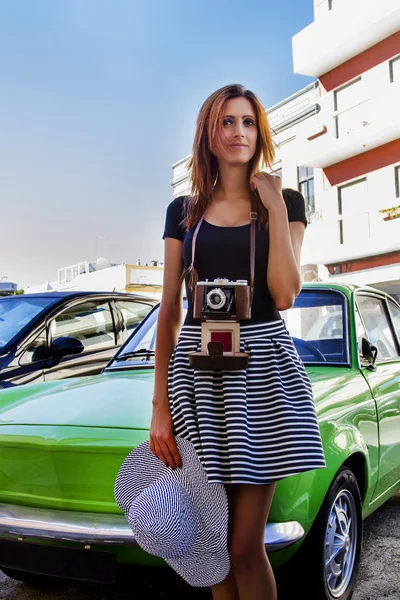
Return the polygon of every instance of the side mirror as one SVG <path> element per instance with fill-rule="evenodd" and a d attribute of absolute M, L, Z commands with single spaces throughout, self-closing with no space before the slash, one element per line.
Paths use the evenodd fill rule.
<path fill-rule="evenodd" d="M 58 338 L 52 342 L 49 351 L 51 358 L 61 358 L 68 355 L 79 354 L 84 350 L 84 345 L 79 339 L 72 337 L 67 336 L 63 336 Z"/>
<path fill-rule="evenodd" d="M 372 345 L 364 336 L 362 339 L 362 356 L 369 364 L 365 367 L 371 371 L 376 371 L 375 363 L 377 358 L 378 351 L 376 346 Z"/>

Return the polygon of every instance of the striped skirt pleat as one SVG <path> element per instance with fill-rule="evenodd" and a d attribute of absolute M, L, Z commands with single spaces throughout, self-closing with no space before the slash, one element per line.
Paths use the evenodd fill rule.
<path fill-rule="evenodd" d="M 283 321 L 241 326 L 241 350 L 250 353 L 249 364 L 246 369 L 235 371 L 214 370 L 204 371 L 190 368 L 188 354 L 201 348 L 201 327 L 184 325 L 169 364 L 168 385 L 170 405 L 175 430 L 175 434 L 192 442 L 205 469 L 210 483 L 247 483 L 260 484 L 269 483 L 301 472 L 324 467 L 325 461 L 310 381 Z"/>

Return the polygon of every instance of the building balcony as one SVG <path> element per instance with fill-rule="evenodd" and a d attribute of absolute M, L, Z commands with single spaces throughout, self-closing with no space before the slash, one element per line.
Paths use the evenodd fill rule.
<path fill-rule="evenodd" d="M 7 281 L 6 278 L 1 278 L 0 283 L 0 296 L 12 295 L 16 294 L 17 290 L 17 285 L 18 284 Z"/>
<path fill-rule="evenodd" d="M 331 10 L 321 13 L 318 19 L 294 36 L 292 41 L 293 49 L 294 73 L 299 74 L 320 77 L 352 58 L 397 32 L 400 28 L 400 8 L 398 0 L 383 0 L 367 3 L 363 0 L 335 0 Z"/>
<path fill-rule="evenodd" d="M 189 155 L 178 161 L 172 165 L 173 175 L 173 179 L 171 182 L 173 189 L 173 195 L 176 197 L 183 195 L 188 195 L 190 192 L 190 188 L 189 173 L 187 167 L 188 162 L 192 156 Z"/>
<path fill-rule="evenodd" d="M 378 96 L 363 100 L 344 110 L 334 112 L 333 107 L 332 92 L 321 97 L 321 110 L 318 116 L 318 124 L 315 130 L 309 130 L 301 143 L 299 150 L 302 165 L 317 168 L 324 168 L 368 151 L 398 139 L 400 135 L 400 85 L 394 84 L 388 85 L 382 87 Z"/>

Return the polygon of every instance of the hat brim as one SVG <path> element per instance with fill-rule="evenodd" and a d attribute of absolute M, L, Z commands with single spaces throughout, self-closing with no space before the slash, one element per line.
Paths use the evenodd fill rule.
<path fill-rule="evenodd" d="M 198 535 L 191 549 L 184 558 L 163 558 L 191 586 L 204 587 L 215 585 L 225 579 L 229 572 L 230 564 L 227 539 L 228 535 L 228 499 L 223 484 L 214 483 L 210 484 L 193 445 L 190 441 L 177 437 L 175 439 L 182 458 L 182 469 L 170 469 L 151 452 L 148 441 L 141 444 L 127 456 L 119 471 L 115 484 L 114 492 L 117 503 L 127 518 L 132 503 L 141 492 L 159 479 L 175 479 L 182 485 L 191 497 L 196 510 Z"/>
<path fill-rule="evenodd" d="M 230 568 L 230 561 L 228 552 L 217 552 L 211 553 L 205 550 L 200 554 L 196 552 L 192 552 L 183 559 L 165 560 L 186 582 L 195 587 L 210 587 L 219 584 L 228 576 Z"/>

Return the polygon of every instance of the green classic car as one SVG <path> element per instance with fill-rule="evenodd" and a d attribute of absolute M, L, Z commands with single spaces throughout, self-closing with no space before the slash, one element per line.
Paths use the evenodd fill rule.
<path fill-rule="evenodd" d="M 132 564 L 161 565 L 161 561 L 144 553 L 137 545 L 124 517 L 115 503 L 113 492 L 115 477 L 122 462 L 131 449 L 148 438 L 154 370 L 154 349 L 157 313 L 156 306 L 100 375 L 21 386 L 0 391 L 0 567 L 5 574 L 20 580 L 54 576 L 112 583 L 118 566 Z M 304 285 L 293 308 L 282 314 L 311 379 L 328 467 L 287 478 L 278 483 L 265 535 L 266 550 L 277 573 L 289 570 L 291 576 L 285 579 L 298 584 L 297 571 L 305 582 L 308 597 L 346 600 L 351 597 L 360 556 L 363 520 L 400 488 L 400 307 L 391 297 L 371 288 L 318 283 Z"/>

